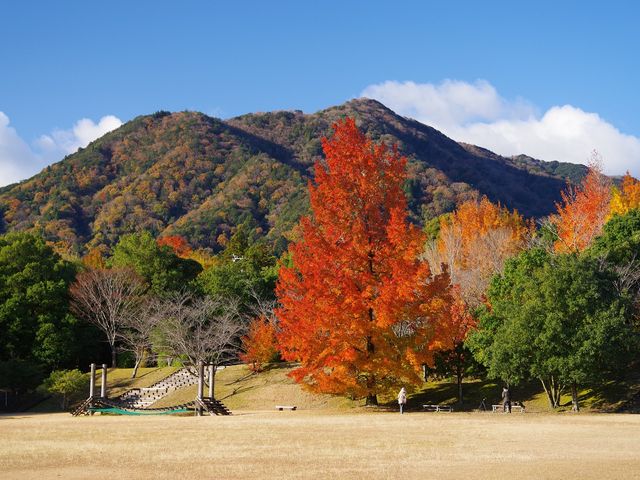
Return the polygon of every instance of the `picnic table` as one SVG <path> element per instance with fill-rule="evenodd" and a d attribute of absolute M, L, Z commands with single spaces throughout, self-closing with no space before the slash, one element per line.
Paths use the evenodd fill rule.
<path fill-rule="evenodd" d="M 514 412 L 524 413 L 526 411 L 525 410 L 524 406 L 520 405 L 512 405 L 511 407 L 511 411 Z M 492 405 L 492 412 L 495 413 L 501 411 L 503 411 L 504 407 L 502 404 L 496 404 Z"/>
<path fill-rule="evenodd" d="M 449 405 L 427 404 L 425 404 L 421 406 L 424 410 L 432 412 L 453 412 L 453 407 Z"/>

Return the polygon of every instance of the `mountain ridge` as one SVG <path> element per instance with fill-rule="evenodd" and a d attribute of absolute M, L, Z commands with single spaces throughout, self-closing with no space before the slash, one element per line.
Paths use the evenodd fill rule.
<path fill-rule="evenodd" d="M 435 129 L 399 115 L 375 100 L 357 99 L 310 114 L 294 111 L 251 113 L 225 120 L 217 119 L 198 112 L 158 112 L 137 117 L 27 180 L 0 189 L 0 231 L 35 230 L 51 241 L 63 243 L 78 251 L 90 246 L 113 245 L 122 234 L 145 228 L 157 235 L 182 234 L 195 246 L 219 250 L 239 224 L 247 222 L 279 251 L 283 250 L 300 215 L 309 210 L 305 183 L 313 177 L 313 163 L 322 157 L 321 138 L 331 134 L 331 124 L 345 116 L 353 116 L 362 130 L 374 140 L 395 143 L 408 159 L 408 179 L 406 188 L 413 222 L 419 223 L 451 210 L 461 202 L 482 194 L 530 217 L 541 217 L 551 212 L 568 178 L 574 181 L 585 167 L 556 162 L 546 163 L 523 155 L 510 158 L 499 156 L 483 148 L 454 141 Z"/>

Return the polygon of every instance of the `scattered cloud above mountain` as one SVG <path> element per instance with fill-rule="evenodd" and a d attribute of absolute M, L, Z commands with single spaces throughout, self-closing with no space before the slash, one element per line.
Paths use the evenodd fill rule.
<path fill-rule="evenodd" d="M 593 149 L 602 155 L 605 173 L 617 175 L 629 170 L 636 177 L 640 176 L 640 138 L 623 133 L 596 113 L 586 112 L 572 105 L 554 106 L 541 114 L 535 106 L 521 98 L 511 100 L 503 98 L 490 83 L 481 80 L 471 83 L 460 81 L 446 80 L 439 84 L 389 81 L 369 86 L 362 91 L 362 96 L 378 100 L 399 114 L 410 117 L 438 129 L 455 140 L 475 144 L 507 156 L 523 153 L 544 160 L 554 160 L 586 164 Z"/>
<path fill-rule="evenodd" d="M 69 130 L 55 130 L 49 135 L 44 135 L 40 137 L 36 143 L 42 149 L 46 151 L 58 151 L 70 154 L 85 146 L 92 141 L 117 128 L 123 124 L 119 119 L 112 115 L 108 115 L 101 118 L 97 124 L 90 119 L 85 118 L 80 120 Z"/>
<path fill-rule="evenodd" d="M 32 151 L 27 143 L 22 140 L 14 129 L 10 126 L 10 122 L 8 116 L 0 111 L 0 187 L 18 180 L 26 176 L 24 172 L 31 171 L 35 168 L 38 163 L 38 159 Z"/>
<path fill-rule="evenodd" d="M 121 120 L 112 115 L 104 116 L 96 124 L 93 120 L 85 118 L 78 121 L 71 129 L 65 130 L 57 129 L 49 134 L 40 136 L 31 146 L 21 138 L 14 128 L 10 126 L 9 116 L 0 111 L 0 187 L 29 177 L 37 173 L 46 166 L 61 159 L 66 155 L 76 152 L 80 148 L 84 147 L 94 140 L 123 124 Z"/>

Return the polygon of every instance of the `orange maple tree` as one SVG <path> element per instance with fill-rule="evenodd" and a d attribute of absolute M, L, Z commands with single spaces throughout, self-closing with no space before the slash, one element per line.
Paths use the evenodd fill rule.
<path fill-rule="evenodd" d="M 425 257 L 437 269 L 441 263 L 447 264 L 453 285 L 459 285 L 461 298 L 473 308 L 481 303 L 491 276 L 502 270 L 505 261 L 523 248 L 534 227 L 531 223 L 527 223 L 517 211 L 511 211 L 483 197 L 479 200 L 471 200 L 463 203 L 453 212 L 441 217 L 439 234 L 436 241 L 427 246 Z"/>
<path fill-rule="evenodd" d="M 620 188 L 614 188 L 612 193 L 609 218 L 615 215 L 623 215 L 627 213 L 632 209 L 640 208 L 640 182 L 627 172 L 623 178 Z"/>
<path fill-rule="evenodd" d="M 551 224 L 556 227 L 557 240 L 554 246 L 555 250 L 562 253 L 582 251 L 590 245 L 595 238 L 601 233 L 610 211 L 611 189 L 611 181 L 602 174 L 597 154 L 594 155 L 587 174 L 579 186 L 568 185 L 567 190 L 562 193 L 562 203 L 556 203 L 557 214 L 551 217 Z"/>
<path fill-rule="evenodd" d="M 425 239 L 421 231 L 407 221 L 407 201 L 402 189 L 405 178 L 406 159 L 394 148 L 368 140 L 358 129 L 353 119 L 348 118 L 335 124 L 333 137 L 322 142 L 326 160 L 315 164 L 315 185 L 309 184 L 312 216 L 301 218 L 301 240 L 290 246 L 292 266 L 282 265 L 276 291 L 281 306 L 275 312 L 280 322 L 279 345 L 284 360 L 300 362 L 300 366 L 291 373 L 292 377 L 314 391 L 348 395 L 354 398 L 367 398 L 367 404 L 377 404 L 377 395 L 399 385 L 410 385 L 420 382 L 422 365 L 432 361 L 437 328 L 448 305 L 449 276 L 446 272 L 433 276 L 427 263 L 418 260 Z"/>
<path fill-rule="evenodd" d="M 276 337 L 276 331 L 274 323 L 263 316 L 259 316 L 252 320 L 249 326 L 247 335 L 242 337 L 242 345 L 244 353 L 240 355 L 241 360 L 249 365 L 250 370 L 257 372 L 261 371 L 266 363 L 274 361 L 278 353 Z"/>

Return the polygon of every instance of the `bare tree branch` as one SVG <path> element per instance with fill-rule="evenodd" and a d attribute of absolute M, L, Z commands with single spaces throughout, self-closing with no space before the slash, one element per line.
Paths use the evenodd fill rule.
<path fill-rule="evenodd" d="M 98 327 L 106 336 L 111 349 L 112 359 L 112 367 L 116 367 L 116 341 L 123 325 L 132 318 L 138 316 L 142 303 L 142 297 L 146 289 L 144 281 L 132 269 L 98 269 L 80 273 L 70 288 L 71 306 L 73 313 Z"/>
<path fill-rule="evenodd" d="M 150 300 L 146 300 L 141 306 L 137 314 L 126 317 L 123 322 L 123 328 L 117 333 L 117 337 L 121 339 L 124 349 L 134 354 L 135 358 L 135 363 L 131 378 L 135 378 L 138 370 L 144 358 L 152 349 L 152 334 L 157 325 L 160 318 L 157 311 L 157 302 Z"/>
<path fill-rule="evenodd" d="M 214 371 L 220 365 L 236 358 L 239 348 L 239 337 L 245 326 L 239 311 L 239 301 L 221 297 L 198 297 L 188 292 L 181 292 L 157 301 L 156 311 L 160 318 L 158 324 L 162 334 L 163 348 L 174 355 L 186 357 L 189 363 L 194 366 L 201 362 L 211 364 Z"/>

